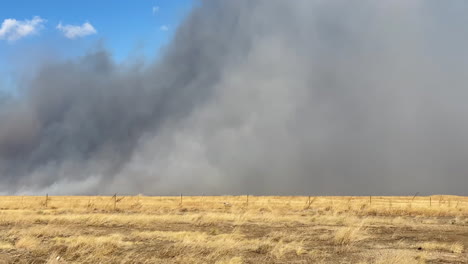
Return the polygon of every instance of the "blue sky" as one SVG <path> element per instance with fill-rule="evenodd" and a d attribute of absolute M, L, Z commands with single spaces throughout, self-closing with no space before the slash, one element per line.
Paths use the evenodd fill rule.
<path fill-rule="evenodd" d="M 7 0 L 1 2 L 0 15 L 0 89 L 12 85 L 13 74 L 17 68 L 28 67 L 28 63 L 52 56 L 67 57 L 79 56 L 97 45 L 101 44 L 111 51 L 116 61 L 120 62 L 132 56 L 144 55 L 148 57 L 155 57 L 162 46 L 168 42 L 178 25 L 191 8 L 195 0 L 104 0 L 84 0 L 76 1 L 54 0 Z"/>

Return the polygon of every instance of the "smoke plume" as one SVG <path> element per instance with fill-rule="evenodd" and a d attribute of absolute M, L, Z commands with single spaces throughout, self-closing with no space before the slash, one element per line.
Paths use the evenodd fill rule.
<path fill-rule="evenodd" d="M 219 1 L 199 2 L 185 19 L 162 55 L 155 61 L 131 66 L 116 64 L 104 48 L 77 59 L 43 63 L 32 79 L 20 83 L 24 92 L 17 97 L 0 96 L 0 193 L 94 194 L 124 193 L 133 194 L 279 194 L 338 194 L 345 195 L 435 193 L 468 194 L 465 188 L 468 183 L 468 52 L 467 1 L 435 1 L 255 0 Z"/>

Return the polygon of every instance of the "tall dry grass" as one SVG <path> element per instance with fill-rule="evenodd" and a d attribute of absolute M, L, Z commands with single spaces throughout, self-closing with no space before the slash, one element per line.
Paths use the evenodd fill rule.
<path fill-rule="evenodd" d="M 465 248 L 468 241 L 458 240 L 460 234 L 466 232 L 468 201 L 466 197 L 444 196 L 420 197 L 328 197 L 277 196 L 267 197 L 249 196 L 247 201 L 247 196 L 209 196 L 183 197 L 182 202 L 180 196 L 170 197 L 148 197 L 140 195 L 111 197 L 101 196 L 49 196 L 45 204 L 46 196 L 26 197 L 8 196 L 0 198 L 0 258 L 10 263 L 30 262 L 39 263 L 336 263 L 422 263 L 439 259 L 452 260 L 466 257 Z"/>

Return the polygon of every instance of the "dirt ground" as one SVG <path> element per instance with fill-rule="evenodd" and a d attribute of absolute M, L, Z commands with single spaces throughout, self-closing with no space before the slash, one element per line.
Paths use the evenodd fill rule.
<path fill-rule="evenodd" d="M 46 203 L 46 197 L 0 197 L 0 263 L 468 263 L 468 200 L 464 197 L 443 196 L 423 197 L 264 197 L 228 196 L 206 197 L 170 197 L 119 196 L 115 197 L 48 197 Z"/>

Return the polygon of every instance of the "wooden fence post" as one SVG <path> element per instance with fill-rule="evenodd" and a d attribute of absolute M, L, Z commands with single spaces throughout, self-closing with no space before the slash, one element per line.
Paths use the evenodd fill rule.
<path fill-rule="evenodd" d="M 180 205 L 182 205 L 183 201 L 183 195 L 181 192 L 180 197 Z"/>
<path fill-rule="evenodd" d="M 117 199 L 116 201 L 117 193 L 115 193 L 113 197 L 114 201 L 114 212 L 116 209 L 116 205 Z"/>
<path fill-rule="evenodd" d="M 45 206 L 47 209 L 48 205 L 48 194 L 46 194 L 45 202 Z"/>

